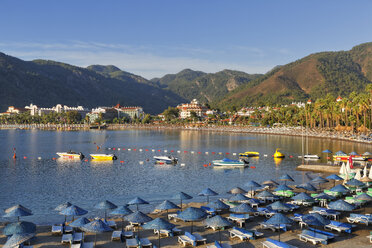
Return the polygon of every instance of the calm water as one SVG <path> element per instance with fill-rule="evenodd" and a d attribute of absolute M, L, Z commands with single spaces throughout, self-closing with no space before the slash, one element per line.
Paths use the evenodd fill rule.
<path fill-rule="evenodd" d="M 88 216 L 95 216 L 100 213 L 92 208 L 96 203 L 107 199 L 121 206 L 137 195 L 152 203 L 147 206 L 140 206 L 140 210 L 151 211 L 156 204 L 178 192 L 183 191 L 194 196 L 194 201 L 201 201 L 206 198 L 196 196 L 203 188 L 209 187 L 220 193 L 220 197 L 226 196 L 226 191 L 235 186 L 244 187 L 244 183 L 250 180 L 260 182 L 270 179 L 275 180 L 286 172 L 294 177 L 297 184 L 307 180 L 305 174 L 294 170 L 300 161 L 297 156 L 302 154 L 302 137 L 289 137 L 270 135 L 233 134 L 212 132 L 178 131 L 151 131 L 147 130 L 68 132 L 25 130 L 0 130 L 0 210 L 16 204 L 21 204 L 33 210 L 34 215 L 23 219 L 39 223 L 62 222 L 64 218 L 54 211 L 54 207 L 65 201 L 69 201 L 89 211 Z M 77 162 L 53 160 L 56 152 L 72 150 L 82 152 L 86 155 L 97 152 L 95 143 L 103 146 L 101 152 L 113 152 L 107 148 L 120 147 L 121 151 L 115 150 L 118 160 L 110 163 Z M 256 168 L 225 170 L 202 166 L 214 160 L 225 157 L 234 158 L 232 154 L 245 151 L 258 151 L 262 156 L 258 159 L 249 159 Z M 322 150 L 329 149 L 333 151 L 343 150 L 347 152 L 356 151 L 360 153 L 370 150 L 368 145 L 328 140 L 309 139 L 309 153 L 316 153 L 320 155 Z M 167 165 L 155 165 L 152 157 L 156 154 L 164 154 L 163 150 L 174 151 L 174 156 L 179 157 L 179 164 L 175 166 Z M 271 156 L 279 146 L 287 157 L 277 164 Z M 11 160 L 13 147 L 16 147 L 18 159 L 15 161 Z M 231 154 L 220 156 L 219 152 Z M 288 158 L 291 154 L 295 158 Z"/>

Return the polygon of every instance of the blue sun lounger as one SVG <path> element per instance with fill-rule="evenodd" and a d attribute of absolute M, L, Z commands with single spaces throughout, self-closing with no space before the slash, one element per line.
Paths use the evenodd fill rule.
<path fill-rule="evenodd" d="M 272 239 L 268 238 L 267 237 L 266 241 L 263 241 L 262 243 L 264 248 L 266 247 L 267 248 L 298 248 L 295 246 L 291 245 L 287 243 Z"/>

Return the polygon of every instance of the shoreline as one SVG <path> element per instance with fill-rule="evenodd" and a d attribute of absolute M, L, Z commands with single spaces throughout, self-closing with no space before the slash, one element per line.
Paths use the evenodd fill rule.
<path fill-rule="evenodd" d="M 301 136 L 313 138 L 329 139 L 359 143 L 368 144 L 372 144 L 372 138 L 366 135 L 360 134 L 353 134 L 349 132 L 331 131 L 319 129 L 305 129 L 302 127 L 263 127 L 241 126 L 216 126 L 194 127 L 182 125 L 172 125 L 134 124 L 108 124 L 107 127 L 100 130 L 123 130 L 135 129 L 158 130 L 176 130 L 199 131 L 228 132 L 226 133 L 248 133 L 255 134 L 278 135 L 302 137 Z M 100 129 L 91 129 L 89 125 L 81 124 L 8 124 L 10 125 L 0 124 L 0 130 L 36 130 L 59 131 L 83 131 L 98 130 Z"/>

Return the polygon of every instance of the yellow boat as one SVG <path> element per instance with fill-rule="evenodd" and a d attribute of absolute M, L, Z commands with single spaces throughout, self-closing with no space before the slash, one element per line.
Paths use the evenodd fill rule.
<path fill-rule="evenodd" d="M 279 148 L 277 148 L 276 151 L 273 156 L 275 158 L 284 158 L 285 156 L 283 153 L 279 152 Z"/>
<path fill-rule="evenodd" d="M 255 157 L 259 156 L 259 152 L 251 151 L 246 151 L 248 152 L 240 153 L 239 152 L 239 156 L 246 157 Z"/>
<path fill-rule="evenodd" d="M 93 161 L 94 160 L 98 160 L 102 161 L 107 160 L 115 160 L 118 158 L 113 154 L 90 154 L 90 155 Z"/>

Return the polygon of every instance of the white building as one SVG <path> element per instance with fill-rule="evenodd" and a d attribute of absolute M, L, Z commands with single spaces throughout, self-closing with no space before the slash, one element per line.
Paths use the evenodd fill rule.
<path fill-rule="evenodd" d="M 208 108 L 200 104 L 199 103 L 196 99 L 194 99 L 189 103 L 185 104 L 181 104 L 176 107 L 180 110 L 179 114 L 181 119 L 185 119 L 190 117 L 191 116 L 191 112 L 195 112 L 198 117 L 204 118 L 208 109 Z"/>
<path fill-rule="evenodd" d="M 130 117 L 128 118 L 133 119 L 136 117 L 140 119 L 143 119 L 145 114 L 142 107 L 136 106 L 120 106 L 120 103 L 113 107 L 118 111 L 119 117 L 119 118 L 126 117 Z"/>
<path fill-rule="evenodd" d="M 84 118 L 89 111 L 89 109 L 82 107 L 84 106 L 70 107 L 66 105 L 57 104 L 57 105 L 51 108 L 40 108 L 36 105 L 31 104 L 29 105 L 24 108 L 30 110 L 30 113 L 32 116 L 37 115 L 41 116 L 41 115 L 50 113 L 52 112 L 61 113 L 73 111 L 76 111 L 82 115 L 82 118 Z"/>

